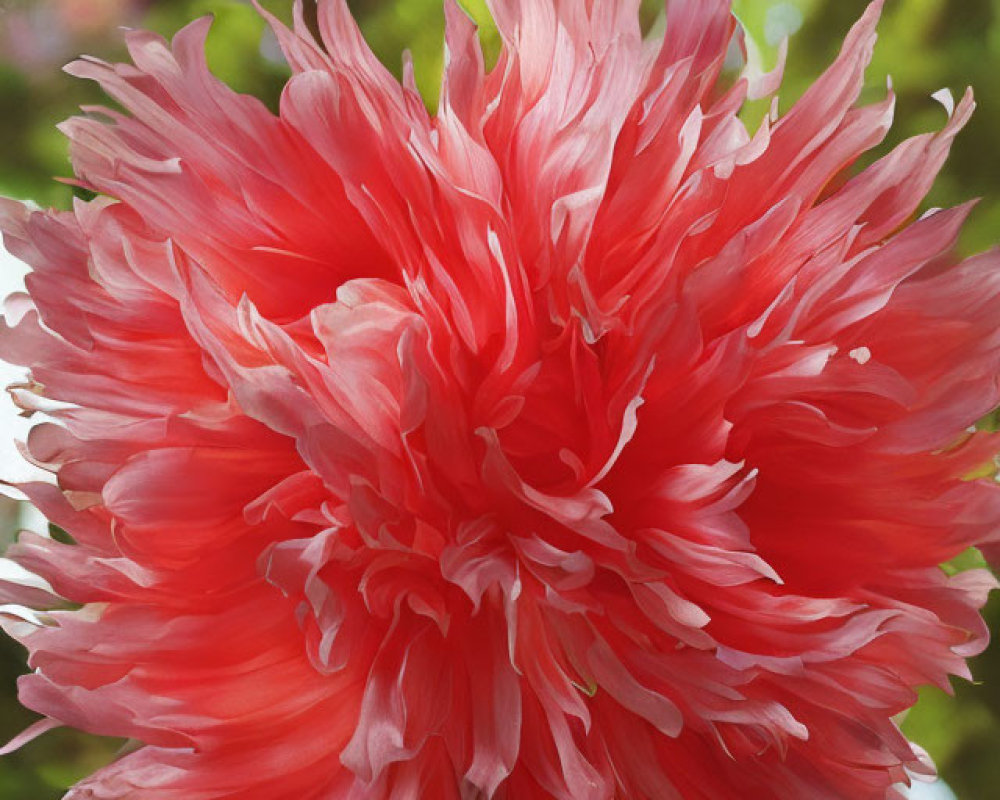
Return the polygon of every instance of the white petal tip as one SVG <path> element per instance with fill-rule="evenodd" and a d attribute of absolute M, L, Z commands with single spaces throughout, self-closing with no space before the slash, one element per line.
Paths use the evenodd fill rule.
<path fill-rule="evenodd" d="M 935 92 L 930 96 L 943 106 L 950 119 L 954 114 L 956 105 L 954 97 L 950 89 L 946 87 Z"/>
<path fill-rule="evenodd" d="M 851 358 L 859 364 L 863 365 L 869 362 L 872 355 L 868 347 L 859 347 L 850 351 L 848 355 Z"/>

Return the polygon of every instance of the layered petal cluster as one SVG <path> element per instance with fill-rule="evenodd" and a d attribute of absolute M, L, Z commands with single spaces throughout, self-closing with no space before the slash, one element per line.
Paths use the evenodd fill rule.
<path fill-rule="evenodd" d="M 773 110 L 750 132 L 738 116 L 746 101 L 774 95 L 781 75 L 724 70 L 741 37 L 727 0 L 670 0 L 663 37 L 643 39 L 636 0 L 492 0 L 503 52 L 487 70 L 472 21 L 447 0 L 446 68 L 436 116 L 416 92 L 409 65 L 401 84 L 371 55 L 342 0 L 321 0 L 315 38 L 299 4 L 292 29 L 270 20 L 293 71 L 277 115 L 212 78 L 203 59 L 208 20 L 192 23 L 169 44 L 146 32 L 127 33 L 132 64 L 77 61 L 69 72 L 99 82 L 121 110 L 90 108 L 64 125 L 79 182 L 98 196 L 65 212 L 2 206 L 6 247 L 34 268 L 0 335 L 2 356 L 31 370 L 15 401 L 50 418 L 34 427 L 24 450 L 59 479 L 19 487 L 74 543 L 25 534 L 7 555 L 22 568 L 0 584 L 5 625 L 31 652 L 19 697 L 44 718 L 24 739 L 57 724 L 135 741 L 126 754 L 70 791 L 71 800 L 597 800 L 883 798 L 933 766 L 893 723 L 925 683 L 946 687 L 988 639 L 978 612 L 994 582 L 984 569 L 949 576 L 938 566 L 972 546 L 992 546 L 1000 529 L 1000 489 L 982 475 L 1000 444 L 969 426 L 1000 403 L 1000 253 L 958 261 L 950 255 L 969 207 L 915 214 L 974 103 L 966 95 L 941 131 L 909 140 L 861 172 L 850 167 L 887 134 L 894 100 L 856 106 L 882 3 L 876 1 L 848 35 L 840 57 L 785 115 Z"/>

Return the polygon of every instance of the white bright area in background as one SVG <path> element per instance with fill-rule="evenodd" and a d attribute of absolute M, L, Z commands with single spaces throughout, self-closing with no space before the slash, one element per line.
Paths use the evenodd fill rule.
<path fill-rule="evenodd" d="M 21 416 L 19 410 L 5 389 L 11 384 L 23 381 L 26 375 L 25 369 L 0 360 L 0 480 L 13 483 L 35 480 L 52 480 L 50 475 L 27 462 L 17 449 L 16 442 L 24 442 L 32 424 L 31 420 Z M 25 291 L 24 278 L 28 271 L 27 266 L 9 253 L 0 244 L 0 299 L 4 300 L 12 293 Z M 47 532 L 47 523 L 43 516 L 28 503 L 21 502 L 19 527 L 42 533 Z"/>

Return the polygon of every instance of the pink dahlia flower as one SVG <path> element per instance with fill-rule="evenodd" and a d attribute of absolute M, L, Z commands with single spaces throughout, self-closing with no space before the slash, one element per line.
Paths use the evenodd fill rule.
<path fill-rule="evenodd" d="M 947 576 L 938 564 L 998 536 L 1000 491 L 994 481 L 970 479 L 1000 448 L 995 438 L 968 428 L 1000 401 L 1000 253 L 958 262 L 950 255 L 969 206 L 913 216 L 974 104 L 966 95 L 941 132 L 911 139 L 852 179 L 838 178 L 888 131 L 894 100 L 856 107 L 881 5 L 876 1 L 848 36 L 840 57 L 785 116 L 771 112 L 751 135 L 737 116 L 746 99 L 774 93 L 779 74 L 721 75 L 736 26 L 726 0 L 671 0 L 664 39 L 643 41 L 634 0 L 493 0 L 504 49 L 487 72 L 471 21 L 447 2 L 447 60 L 438 114 L 429 116 L 408 72 L 401 86 L 369 52 L 341 0 L 323 1 L 317 42 L 300 16 L 292 31 L 271 20 L 293 71 L 277 115 L 211 78 L 202 55 L 208 20 L 189 25 L 169 44 L 145 32 L 127 34 L 133 65 L 81 60 L 69 72 L 98 82 L 126 111 L 92 109 L 65 124 L 79 181 L 99 196 L 64 213 L 3 206 L 7 247 L 35 269 L 0 342 L 4 356 L 31 369 L 16 401 L 53 419 L 32 429 L 25 451 L 59 479 L 20 487 L 75 544 L 25 534 L 9 555 L 22 568 L 1 585 L 7 629 L 31 651 L 19 697 L 44 718 L 14 745 L 56 724 L 135 741 L 129 752 L 70 791 L 70 799 L 158 800 L 882 798 L 933 767 L 893 723 L 924 683 L 946 687 L 988 638 L 978 611 L 995 582 L 983 569 Z"/>

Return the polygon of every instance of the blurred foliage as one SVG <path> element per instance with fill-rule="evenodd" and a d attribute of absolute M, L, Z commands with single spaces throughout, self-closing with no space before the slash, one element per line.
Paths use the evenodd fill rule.
<path fill-rule="evenodd" d="M 83 51 L 113 61 L 126 57 L 117 24 L 139 25 L 170 36 L 186 22 L 210 12 L 217 19 L 208 42 L 208 60 L 215 73 L 239 91 L 253 93 L 275 109 L 288 71 L 278 56 L 276 43 L 248 2 L 237 0 L 0 0 L 0 192 L 65 208 L 73 190 L 51 178 L 70 176 L 65 142 L 54 126 L 82 104 L 107 102 L 93 85 L 61 74 L 60 65 Z M 1000 0 L 889 0 L 864 99 L 873 101 L 883 96 L 889 74 L 898 97 L 896 126 L 876 156 L 909 135 L 942 127 L 946 112 L 929 94 L 948 86 L 958 99 L 968 83 L 976 89 L 980 109 L 958 143 L 926 205 L 951 206 L 973 197 L 983 197 L 961 244 L 969 252 L 988 247 L 1000 238 Z M 925 690 L 903 728 L 930 751 L 961 800 L 988 800 L 1000 784 L 1000 760 L 992 753 L 1000 739 L 1000 647 L 995 647 L 972 663 L 979 685 L 956 681 L 954 700 L 937 690 Z M 780 104 L 786 109 L 833 58 L 844 33 L 863 11 L 867 0 L 734 0 L 734 5 L 764 63 L 772 65 L 780 38 L 790 34 L 790 52 Z M 433 106 L 443 60 L 441 0 L 354 0 L 351 5 L 374 49 L 389 67 L 400 74 L 404 48 L 412 51 L 418 85 Z M 0 761 L 0 800 L 46 800 L 59 797 L 67 786 L 113 756 L 123 743 L 57 730 Z M 34 718 L 19 707 L 12 692 L 16 677 L 23 669 L 24 651 L 5 638 L 0 641 L 0 739 L 10 738 Z M 483 0 L 462 0 L 479 24 L 488 62 L 500 47 Z M 262 0 L 264 6 L 288 21 L 291 0 Z M 645 24 L 656 25 L 660 5 L 652 0 L 643 4 Z M 995 598 L 986 612 L 994 630 L 1000 630 L 1000 605 Z M 0 508 L 2 531 L 12 530 L 11 508 Z M 979 560 L 972 554 L 955 568 L 975 566 Z M 98 12 L 119 16 L 98 26 Z M 746 117 L 749 125 L 757 109 L 749 108 Z M 29 34 L 39 36 L 35 51 Z"/>

